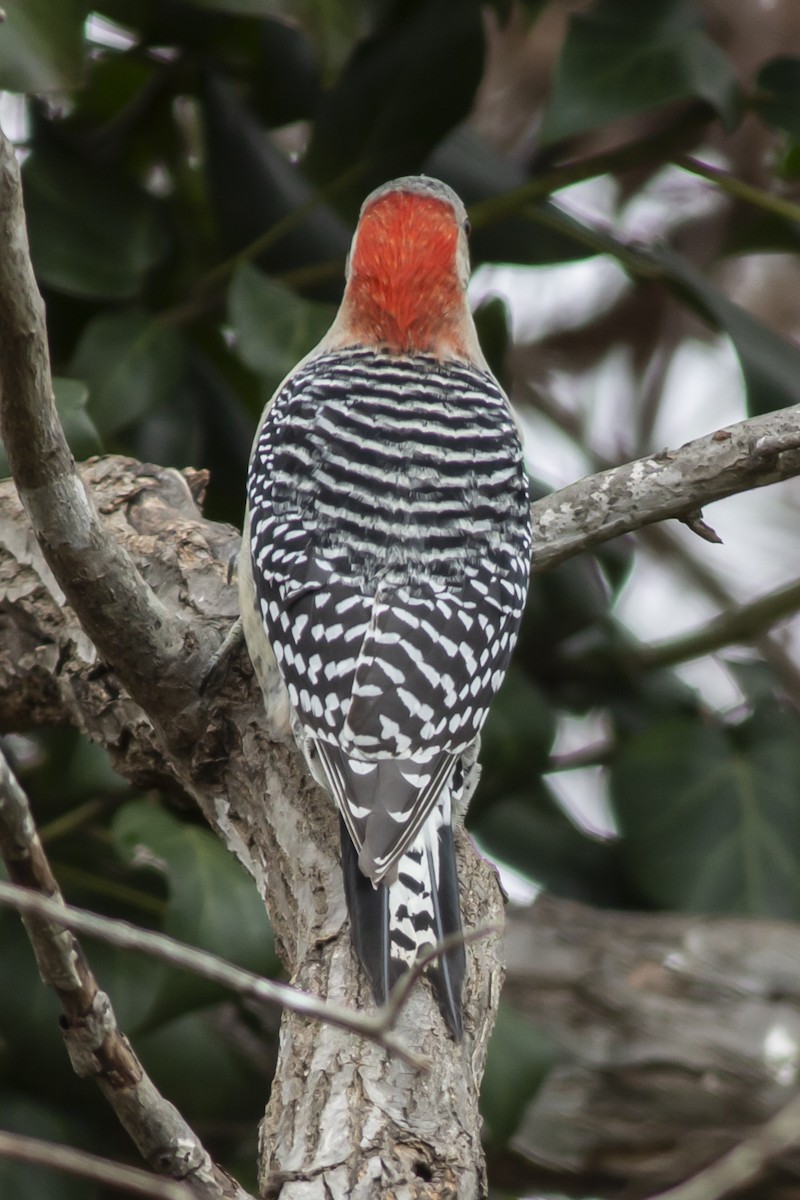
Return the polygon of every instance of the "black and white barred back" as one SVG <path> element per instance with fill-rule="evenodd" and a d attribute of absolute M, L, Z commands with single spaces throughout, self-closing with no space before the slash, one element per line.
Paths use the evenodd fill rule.
<path fill-rule="evenodd" d="M 396 974 L 417 957 L 418 950 L 461 928 L 450 818 L 464 784 L 464 767 L 510 660 L 527 594 L 531 540 L 528 490 L 519 438 L 505 397 L 491 376 L 465 364 L 358 348 L 322 354 L 301 367 L 280 390 L 267 413 L 255 446 L 248 487 L 253 575 L 258 604 L 295 716 L 295 732 L 312 768 L 333 794 L 346 830 L 341 839 L 347 896 L 357 949 L 380 1002 Z M 443 958 L 434 979 L 443 1011 L 456 1037 L 461 1033 L 460 990 L 465 961 L 462 948 Z"/>

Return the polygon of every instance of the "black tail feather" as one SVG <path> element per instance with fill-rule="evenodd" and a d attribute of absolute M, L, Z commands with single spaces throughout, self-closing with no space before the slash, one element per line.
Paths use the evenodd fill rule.
<path fill-rule="evenodd" d="M 462 933 L 458 881 L 452 827 L 448 823 L 439 829 L 439 886 L 433 888 L 434 916 L 436 925 L 436 940 L 441 941 L 449 935 Z M 428 971 L 441 1010 L 446 1022 L 456 1041 L 461 1041 L 464 1032 L 461 993 L 466 971 L 465 946 L 461 944 L 442 955 Z M 431 854 L 428 850 L 430 877 L 435 879 Z"/>
<path fill-rule="evenodd" d="M 389 928 L 389 890 L 382 884 L 376 889 L 358 867 L 358 855 L 344 823 L 340 818 L 341 854 L 346 901 L 350 918 L 354 947 L 371 984 L 376 1003 L 384 1003 L 393 985 L 405 969 L 404 963 L 391 955 Z M 444 825 L 439 832 L 439 885 L 433 891 L 435 941 L 461 931 L 459 892 L 452 829 Z M 441 957 L 428 971 L 441 1012 L 456 1042 L 463 1037 L 461 991 L 466 969 L 465 949 L 462 944 Z M 431 879 L 435 878 L 430 851 L 427 852 Z"/>
<path fill-rule="evenodd" d="M 359 959 L 371 983 L 376 1003 L 384 1004 L 393 984 L 401 972 L 399 963 L 390 961 L 389 938 L 388 893 L 385 887 L 375 888 L 358 866 L 358 855 L 344 822 L 340 816 L 341 857 L 346 901 L 349 915 L 354 946 Z"/>

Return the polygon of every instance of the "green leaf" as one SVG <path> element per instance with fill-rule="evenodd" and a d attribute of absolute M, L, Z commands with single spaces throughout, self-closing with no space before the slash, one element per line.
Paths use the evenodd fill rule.
<path fill-rule="evenodd" d="M 423 171 L 450 184 L 468 207 L 491 197 L 501 197 L 530 181 L 532 176 L 515 161 L 494 149 L 470 127 L 461 125 L 435 147 L 423 164 Z M 583 243 L 570 236 L 532 221 L 525 213 L 509 215 L 475 229 L 471 239 L 471 258 L 474 266 L 484 262 L 502 262 L 539 265 L 568 262 L 588 257 L 591 252 Z"/>
<path fill-rule="evenodd" d="M 166 403 L 180 383 L 184 362 L 182 341 L 175 331 L 160 324 L 142 309 L 127 309 L 122 311 L 103 313 L 87 323 L 70 364 L 70 373 L 83 380 L 89 388 L 89 412 L 98 429 L 106 437 L 139 420 L 145 413 Z"/>
<path fill-rule="evenodd" d="M 253 266 L 244 264 L 236 270 L 229 292 L 228 303 L 229 320 L 236 337 L 236 353 L 246 365 L 264 377 L 271 388 L 277 386 L 291 368 L 318 343 L 330 327 L 335 311 L 332 307 L 303 299 Z"/>
<path fill-rule="evenodd" d="M 506 300 L 498 296 L 488 296 L 473 313 L 482 350 L 493 373 L 500 383 L 509 391 L 506 367 L 506 358 L 511 336 L 509 307 Z"/>
<path fill-rule="evenodd" d="M 58 377 L 53 377 L 53 383 L 56 406 L 67 441 L 76 459 L 81 460 L 102 452 L 102 444 L 98 431 L 86 410 L 88 391 L 84 384 L 76 380 Z M 2 444 L 0 441 L 0 479 L 10 476 L 10 467 Z"/>
<path fill-rule="evenodd" d="M 130 299 L 138 294 L 150 269 L 162 259 L 168 247 L 158 206 L 152 198 L 124 180 L 78 159 L 50 149 L 34 151 L 23 165 L 24 194 L 32 259 L 38 278 L 49 287 L 73 296 L 101 299 Z"/>
<path fill-rule="evenodd" d="M 102 444 L 98 430 L 89 415 L 86 408 L 89 395 L 88 389 L 82 381 L 54 376 L 53 381 L 57 411 L 69 445 L 76 459 L 81 460 L 102 452 Z"/>
<path fill-rule="evenodd" d="M 747 395 L 747 411 L 750 416 L 765 413 L 800 402 L 800 350 L 787 340 L 780 337 L 722 294 L 698 271 L 678 255 L 664 247 L 651 251 L 652 260 L 665 271 L 670 282 L 677 286 L 677 290 L 690 297 L 732 341 L 741 364 Z"/>
<path fill-rule="evenodd" d="M 736 727 L 682 718 L 669 719 L 630 739 L 619 754 L 611 770 L 611 792 L 622 834 L 621 849 L 627 871 L 650 902 L 669 910 L 737 913 L 765 917 L 800 919 L 800 731 L 795 717 L 768 703 L 758 705 L 753 716 Z"/>
<path fill-rule="evenodd" d="M 441 139 L 468 116 L 482 75 L 485 50 L 481 5 L 475 0 L 396 0 L 383 6 L 382 19 L 373 33 L 357 45 L 335 87 L 322 97 L 304 167 L 312 178 L 326 183 L 340 178 L 345 171 L 359 169 L 347 196 L 347 207 L 354 217 L 365 193 L 387 179 L 419 170 L 422 160 Z"/>
<path fill-rule="evenodd" d="M 502 791 L 536 780 L 546 765 L 556 730 L 555 714 L 550 698 L 513 663 L 491 707 L 481 738 L 482 785 L 490 791 Z"/>
<path fill-rule="evenodd" d="M 489 1044 L 487 1060 L 480 1094 L 480 1109 L 494 1148 L 504 1145 L 514 1134 L 522 1119 L 526 1105 L 534 1097 L 558 1058 L 557 1048 L 550 1038 L 505 1003 L 501 1002 L 495 1027 Z"/>
<path fill-rule="evenodd" d="M 322 202 L 306 177 L 271 140 L 226 77 L 208 72 L 204 78 L 202 106 L 209 186 L 222 241 L 229 253 L 238 253 L 275 228 L 280 232 L 259 254 L 256 262 L 266 270 L 276 272 L 344 260 L 350 245 L 351 231 L 327 203 Z M 316 287 L 313 294 L 325 299 L 340 299 L 344 272 L 337 269 L 329 281 Z"/>
<path fill-rule="evenodd" d="M 756 95 L 754 99 L 754 108 L 763 121 L 796 139 L 800 139 L 800 57 L 781 56 L 771 60 L 763 66 L 756 78 Z"/>
<path fill-rule="evenodd" d="M 624 267 L 647 278 L 658 278 L 684 302 L 689 302 L 714 325 L 730 336 L 742 367 L 747 393 L 748 413 L 753 416 L 800 402 L 800 351 L 793 344 L 777 335 L 719 292 L 704 276 L 679 255 L 664 246 L 647 249 L 629 247 L 604 229 L 589 226 L 552 205 L 547 218 L 561 231 L 570 231 L 600 252 L 616 257 Z"/>
<path fill-rule="evenodd" d="M 136 1047 L 144 1064 L 163 1093 L 196 1125 L 198 1121 L 211 1123 L 223 1120 L 232 1123 L 239 1121 L 256 1123 L 263 1110 L 263 1063 L 246 1056 L 220 1020 L 218 1012 L 212 1009 L 185 1014 L 136 1037 Z M 265 1051 L 268 1044 L 264 1030 Z"/>
<path fill-rule="evenodd" d="M 164 809 L 145 801 L 136 801 L 122 807 L 112 823 L 112 837 L 117 850 L 128 862 L 140 862 L 161 872 L 168 882 L 169 896 L 164 932 L 191 945 L 206 949 L 250 970 L 273 973 L 278 969 L 271 930 L 254 882 L 235 858 L 210 831 L 178 820 Z M 148 1024 L 160 1022 L 226 994 L 219 986 L 187 973 L 170 972 L 147 1017 Z"/>
<path fill-rule="evenodd" d="M 0 27 L 0 89 L 23 93 L 41 93 L 70 90 L 77 87 L 82 79 L 84 60 L 83 25 L 89 5 L 86 0 L 6 0 L 2 6 L 7 17 Z"/>
<path fill-rule="evenodd" d="M 740 100 L 734 72 L 720 48 L 703 32 L 698 12 L 689 0 L 649 0 L 645 3 L 632 3 L 628 0 L 600 0 L 587 12 L 572 15 L 567 36 L 557 67 L 553 91 L 543 118 L 540 141 L 549 144 L 679 100 L 702 99 L 714 108 L 728 130 L 735 126 L 739 118 Z"/>
<path fill-rule="evenodd" d="M 469 829 L 489 854 L 554 894 L 570 899 L 603 906 L 628 907 L 632 898 L 620 874 L 617 843 L 591 837 L 581 832 L 555 802 L 542 782 L 522 794 L 487 800 L 478 793 L 473 801 L 476 813 L 470 809 Z"/>

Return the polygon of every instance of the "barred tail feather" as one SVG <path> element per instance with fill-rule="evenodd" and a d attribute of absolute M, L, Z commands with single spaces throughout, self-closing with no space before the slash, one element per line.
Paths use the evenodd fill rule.
<path fill-rule="evenodd" d="M 346 896 L 355 949 L 371 983 L 376 1003 L 383 1003 L 397 978 L 414 963 L 421 952 L 450 935 L 461 932 L 457 873 L 452 830 L 449 823 L 442 823 L 440 810 L 433 814 L 412 846 L 400 860 L 395 882 L 376 886 L 359 870 L 357 853 L 343 821 L 341 825 L 342 862 Z M 466 955 L 462 944 L 439 958 L 428 972 L 439 1007 L 454 1038 L 459 1042 L 463 1035 L 461 992 L 466 969 Z"/>

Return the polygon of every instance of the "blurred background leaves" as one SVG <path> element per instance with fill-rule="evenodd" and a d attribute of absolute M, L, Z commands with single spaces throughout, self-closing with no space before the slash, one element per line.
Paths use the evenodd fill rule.
<path fill-rule="evenodd" d="M 0 119 L 19 145 L 33 260 L 47 306 L 58 408 L 76 456 L 118 451 L 173 466 L 210 467 L 209 516 L 240 522 L 250 440 L 264 399 L 327 327 L 341 292 L 345 257 L 361 200 L 370 187 L 398 174 L 427 170 L 451 183 L 474 209 L 473 296 L 486 353 L 511 394 L 524 428 L 534 496 L 584 474 L 798 401 L 800 100 L 800 16 L 791 0 L 730 6 L 711 0 L 495 0 L 58 0 L 6 0 L 0 35 Z M 800 919 L 800 657 L 797 620 L 750 630 L 747 647 L 715 648 L 656 671 L 636 651 L 644 641 L 665 642 L 729 607 L 797 579 L 797 486 L 728 502 L 710 517 L 727 546 L 712 549 L 684 531 L 648 530 L 534 578 L 518 654 L 484 731 L 483 777 L 467 823 L 480 846 L 500 862 L 513 899 L 526 903 L 538 888 L 598 906 Z M 191 813 L 158 795 L 133 792 L 98 750 L 62 729 L 6 731 L 5 744 L 29 793 L 57 874 L 70 901 L 172 933 L 273 975 L 281 971 L 255 885 Z M 252 1185 L 256 1128 L 268 1090 L 278 1020 L 159 965 L 92 944 L 89 957 L 150 1071 L 226 1164 Z M 18 920 L 0 913 L 0 1125 L 128 1158 L 132 1153 L 98 1096 L 73 1076 Z M 482 1105 L 492 1150 L 501 1148 L 559 1053 L 526 1019 L 504 1006 L 487 1068 Z M 0 1163 L 0 1193 L 26 1200 L 98 1197 L 96 1188 Z"/>

